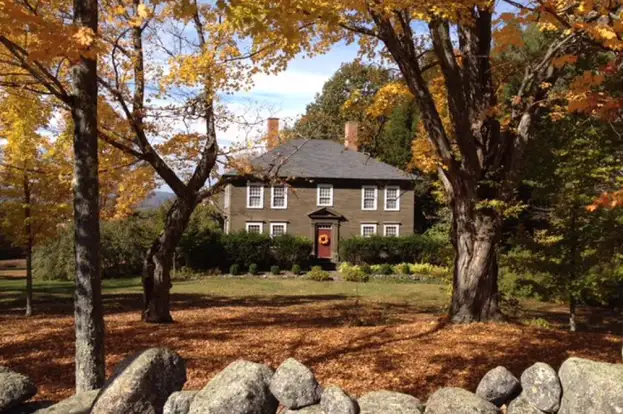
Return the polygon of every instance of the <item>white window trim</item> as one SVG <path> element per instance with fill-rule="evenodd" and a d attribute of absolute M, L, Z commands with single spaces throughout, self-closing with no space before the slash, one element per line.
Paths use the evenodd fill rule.
<path fill-rule="evenodd" d="M 245 231 L 248 232 L 249 232 L 249 226 L 254 225 L 259 225 L 260 227 L 260 233 L 261 235 L 264 231 L 264 223 L 262 222 L 246 222 L 245 225 Z"/>
<path fill-rule="evenodd" d="M 385 204 L 384 206 L 386 211 L 400 211 L 400 201 L 401 195 L 399 186 L 386 186 L 385 189 Z M 388 198 L 387 193 L 388 189 L 396 189 L 397 191 L 396 206 L 396 208 L 388 208 L 387 205 Z"/>
<path fill-rule="evenodd" d="M 271 208 L 274 209 L 287 209 L 288 203 L 288 188 L 287 184 L 282 186 L 271 186 Z M 274 193 L 275 187 L 283 187 L 284 189 L 284 206 L 275 206 L 274 203 Z"/>
<path fill-rule="evenodd" d="M 247 183 L 247 208 L 250 209 L 263 209 L 264 207 L 264 187 L 262 184 L 256 183 Z M 260 206 L 251 206 L 250 203 L 250 188 L 256 186 L 257 186 L 261 188 L 260 197 Z"/>
<path fill-rule="evenodd" d="M 360 234 L 363 238 L 364 236 L 364 230 L 363 232 L 364 227 L 372 227 L 374 228 L 374 232 L 373 235 L 377 235 L 378 227 L 378 225 L 377 224 L 367 223 L 362 223 L 360 229 Z"/>
<path fill-rule="evenodd" d="M 400 225 L 398 224 L 384 224 L 384 229 L 383 233 L 384 237 L 388 237 L 387 233 L 387 229 L 390 227 L 395 227 L 396 229 L 396 233 L 395 237 L 399 237 L 400 235 Z M 395 236 L 390 236 L 393 237 Z"/>
<path fill-rule="evenodd" d="M 378 187 L 373 185 L 364 185 L 363 187 L 362 185 L 361 198 L 361 209 L 365 211 L 375 211 L 377 210 L 378 202 Z M 374 204 L 373 208 L 365 208 L 365 190 L 370 188 L 374 189 Z"/>
<path fill-rule="evenodd" d="M 279 226 L 283 225 L 284 227 L 284 233 L 282 234 L 287 234 L 287 222 L 271 222 L 270 225 L 270 236 L 273 237 L 274 237 L 273 232 L 273 228 L 275 225 L 279 225 Z"/>
<path fill-rule="evenodd" d="M 317 206 L 324 207 L 332 207 L 334 198 L 333 197 L 333 185 L 331 184 L 318 184 L 317 187 Z M 330 203 L 328 204 L 321 204 L 320 201 L 320 189 L 322 188 L 329 188 L 330 190 Z"/>
<path fill-rule="evenodd" d="M 230 207 L 231 203 L 231 184 L 229 184 L 225 187 L 224 196 L 224 208 L 226 209 Z"/>

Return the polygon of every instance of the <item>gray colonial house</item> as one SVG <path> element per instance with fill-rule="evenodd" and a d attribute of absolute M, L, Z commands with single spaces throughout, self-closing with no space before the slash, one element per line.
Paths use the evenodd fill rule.
<path fill-rule="evenodd" d="M 251 161 L 253 169 L 262 180 L 240 176 L 237 171 L 226 172 L 225 176 L 229 182 L 218 203 L 224 215 L 224 232 L 242 231 L 265 233 L 274 236 L 289 234 L 311 238 L 314 242 L 314 255 L 319 259 L 337 261 L 340 240 L 356 236 L 381 235 L 391 237 L 414 234 L 414 181 L 416 177 L 358 151 L 357 140 L 357 122 L 346 123 L 344 144 L 328 140 L 300 139 L 292 140 L 279 144 L 278 139 L 278 119 L 270 119 L 268 130 L 268 151 Z"/>

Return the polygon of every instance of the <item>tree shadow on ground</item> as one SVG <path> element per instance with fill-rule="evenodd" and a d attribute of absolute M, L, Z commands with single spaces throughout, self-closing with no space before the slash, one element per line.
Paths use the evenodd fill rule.
<path fill-rule="evenodd" d="M 106 321 L 106 350 L 109 375 L 115 364 L 128 355 L 153 346 L 165 346 L 177 351 L 186 359 L 189 372 L 187 388 L 196 390 L 237 357 L 268 364 L 274 368 L 285 359 L 292 356 L 311 367 L 324 385 L 335 383 L 357 395 L 367 391 L 385 388 L 409 393 L 424 399 L 434 390 L 443 386 L 461 386 L 473 390 L 484 373 L 498 365 L 504 365 L 518 376 L 528 366 L 537 361 L 547 362 L 556 368 L 571 354 L 612 362 L 620 359 L 620 342 L 615 336 L 589 333 L 570 334 L 561 330 L 548 330 L 514 323 L 496 324 L 449 325 L 438 309 L 422 307 L 416 304 L 371 302 L 344 295 L 288 295 L 233 297 L 185 294 L 172 294 L 171 306 L 176 324 L 153 325 L 140 322 L 141 294 L 104 294 Z M 74 345 L 73 306 L 71 296 L 38 297 L 36 304 L 37 317 L 23 318 L 16 301 L 0 301 L 0 363 L 31 376 L 40 387 L 39 399 L 58 399 L 72 394 Z"/>

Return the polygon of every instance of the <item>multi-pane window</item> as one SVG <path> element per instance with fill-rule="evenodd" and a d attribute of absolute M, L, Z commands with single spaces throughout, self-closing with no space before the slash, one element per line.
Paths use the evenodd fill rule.
<path fill-rule="evenodd" d="M 376 186 L 362 186 L 362 210 L 377 210 L 377 200 L 378 190 Z"/>
<path fill-rule="evenodd" d="M 263 223 L 261 222 L 247 222 L 246 225 L 246 231 L 249 233 L 262 233 L 263 231 Z"/>
<path fill-rule="evenodd" d="M 271 190 L 271 208 L 276 209 L 287 209 L 287 188 L 284 186 L 273 186 Z"/>
<path fill-rule="evenodd" d="M 287 230 L 287 224 L 285 223 L 271 223 L 270 226 L 270 232 L 272 237 L 277 237 L 286 234 Z"/>
<path fill-rule="evenodd" d="M 361 236 L 366 237 L 370 237 L 377 234 L 377 225 L 375 224 L 362 224 L 361 227 Z"/>
<path fill-rule="evenodd" d="M 262 184 L 249 184 L 247 187 L 247 208 L 263 208 L 263 199 L 264 189 Z"/>
<path fill-rule="evenodd" d="M 397 224 L 388 224 L 384 225 L 384 236 L 387 237 L 398 237 L 399 235 L 399 225 Z"/>
<path fill-rule="evenodd" d="M 333 186 L 329 184 L 319 184 L 317 188 L 317 206 L 333 206 Z"/>
<path fill-rule="evenodd" d="M 392 211 L 398 211 L 400 208 L 400 188 L 395 186 L 389 186 L 385 188 L 385 210 Z"/>

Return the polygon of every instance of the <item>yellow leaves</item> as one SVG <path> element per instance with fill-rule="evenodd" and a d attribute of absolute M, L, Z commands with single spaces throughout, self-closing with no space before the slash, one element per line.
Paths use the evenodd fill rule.
<path fill-rule="evenodd" d="M 391 82 L 384 86 L 377 92 L 371 105 L 367 108 L 366 113 L 369 116 L 376 118 L 383 116 L 388 116 L 400 102 L 404 102 L 406 100 L 411 100 L 413 96 L 404 82 Z M 352 98 L 345 103 L 351 105 Z"/>
<path fill-rule="evenodd" d="M 148 19 L 146 18 L 150 17 L 151 13 L 150 11 L 144 3 L 142 3 L 138 5 L 137 10 L 137 16 L 143 19 Z"/>
<path fill-rule="evenodd" d="M 564 236 L 560 235 L 552 234 L 546 230 L 536 230 L 534 236 L 535 241 L 540 244 L 544 246 L 553 246 L 564 240 Z"/>
<path fill-rule="evenodd" d="M 111 8 L 110 13 L 114 16 L 121 16 L 125 14 L 126 13 L 126 9 L 125 7 L 121 5 L 118 5 Z"/>
<path fill-rule="evenodd" d="M 3 147 L 3 156 L 0 168 L 0 180 L 3 184 L 3 201 L 0 205 L 2 220 L 0 226 L 5 234 L 9 235 L 14 243 L 21 245 L 27 239 L 25 226 L 30 224 L 35 232 L 33 236 L 36 241 L 52 234 L 57 223 L 69 217 L 71 210 L 66 202 L 72 197 L 67 176 L 71 172 L 71 168 L 65 168 L 68 154 L 59 148 L 62 144 L 39 133 L 47 125 L 51 112 L 49 104 L 39 96 L 26 91 L 19 94 L 5 94 L 0 101 L 0 135 L 7 140 Z M 26 218 L 26 209 L 30 209 L 31 218 Z M 26 201 L 29 194 L 31 201 Z"/>
<path fill-rule="evenodd" d="M 442 165 L 435 149 L 426 136 L 422 125 L 418 126 L 419 130 L 418 136 L 412 141 L 411 146 L 412 159 L 409 164 L 409 169 L 416 169 L 426 174 L 435 174 Z"/>
<path fill-rule="evenodd" d="M 95 42 L 96 36 L 94 32 L 90 28 L 84 27 L 80 27 L 72 36 L 76 44 L 80 46 L 81 49 L 88 49 Z"/>

